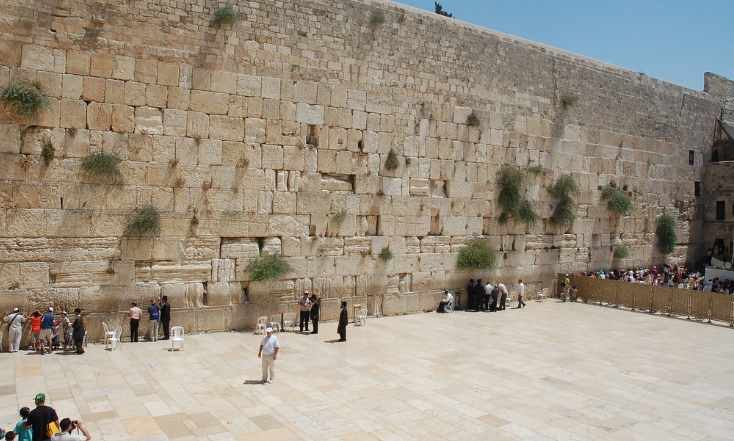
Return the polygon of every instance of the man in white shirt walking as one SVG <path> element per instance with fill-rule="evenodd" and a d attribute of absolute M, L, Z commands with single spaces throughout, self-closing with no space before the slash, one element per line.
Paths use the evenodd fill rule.
<path fill-rule="evenodd" d="M 516 309 L 520 309 L 521 307 L 525 307 L 526 305 L 523 299 L 525 290 L 525 286 L 521 278 L 518 281 L 519 285 L 518 290 L 518 305 Z"/>
<path fill-rule="evenodd" d="M 273 383 L 274 379 L 275 367 L 274 363 L 277 358 L 277 354 L 279 350 L 279 343 L 277 337 L 273 335 L 273 329 L 269 327 L 266 330 L 267 335 L 263 339 L 259 349 L 258 357 L 262 359 L 262 383 Z M 268 382 L 268 370 L 270 374 L 270 378 Z"/>

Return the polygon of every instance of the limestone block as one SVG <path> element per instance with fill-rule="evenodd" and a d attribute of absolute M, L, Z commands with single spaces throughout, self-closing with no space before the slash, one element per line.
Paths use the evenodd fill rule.
<path fill-rule="evenodd" d="M 245 118 L 245 142 L 252 143 L 261 143 L 265 142 L 266 126 L 266 120 L 258 118 Z"/>
<path fill-rule="evenodd" d="M 135 110 L 135 132 L 145 134 L 158 135 L 163 134 L 163 114 L 161 109 L 149 107 L 137 107 Z"/>
<path fill-rule="evenodd" d="M 238 86 L 237 78 L 237 74 L 229 72 L 219 71 L 211 71 L 211 84 L 210 89 L 215 92 L 221 92 L 229 94 L 236 94 Z"/>
<path fill-rule="evenodd" d="M 214 139 L 229 141 L 243 141 L 245 132 L 245 120 L 242 118 L 235 118 L 226 116 L 212 115 L 209 119 L 209 136 Z"/>
<path fill-rule="evenodd" d="M 359 110 L 364 111 L 366 107 L 366 101 L 367 99 L 365 91 L 353 90 L 349 89 L 347 93 L 347 108 L 354 110 Z"/>
<path fill-rule="evenodd" d="M 268 169 L 278 170 L 284 168 L 283 159 L 283 147 L 275 145 L 262 145 L 262 167 Z"/>
<path fill-rule="evenodd" d="M 186 300 L 185 307 L 194 307 L 198 308 L 203 306 L 204 288 L 202 283 L 186 283 Z"/>
<path fill-rule="evenodd" d="M 228 282 L 236 280 L 235 267 L 235 259 L 212 259 L 212 273 L 211 278 L 212 282 Z"/>
<path fill-rule="evenodd" d="M 367 113 L 362 111 L 354 110 L 352 112 L 352 118 L 350 122 L 347 126 L 355 129 L 364 130 L 367 128 Z"/>
<path fill-rule="evenodd" d="M 110 104 L 95 102 L 91 102 L 87 107 L 87 127 L 91 130 L 107 131 L 110 130 L 112 119 L 112 105 Z"/>
<path fill-rule="evenodd" d="M 296 193 L 292 192 L 275 192 L 273 196 L 273 214 L 288 214 L 296 212 Z"/>
<path fill-rule="evenodd" d="M 145 106 L 146 102 L 146 84 L 130 81 L 125 82 L 125 104 L 133 106 Z"/>
<path fill-rule="evenodd" d="M 262 84 L 261 97 L 263 98 L 274 99 L 279 100 L 281 95 L 281 80 L 277 78 L 265 77 L 261 77 Z"/>
<path fill-rule="evenodd" d="M 131 57 L 121 56 L 114 56 L 111 61 L 111 74 L 112 78 L 124 80 L 133 80 L 135 71 L 135 59 Z"/>
<path fill-rule="evenodd" d="M 66 73 L 84 76 L 89 75 L 91 53 L 71 50 L 66 52 Z"/>
<path fill-rule="evenodd" d="M 50 48 L 30 44 L 22 46 L 21 67 L 31 69 L 55 72 L 55 64 L 54 51 Z M 65 69 L 60 71 L 63 73 Z"/>
<path fill-rule="evenodd" d="M 82 287 L 91 284 L 106 284 L 110 277 L 107 271 L 110 262 L 104 261 L 79 261 L 75 262 L 50 262 L 49 267 L 50 283 L 56 287 Z"/>
<path fill-rule="evenodd" d="M 189 111 L 187 119 L 187 136 L 198 139 L 209 137 L 209 116 L 204 113 Z"/>
<path fill-rule="evenodd" d="M 159 62 L 157 68 L 157 84 L 164 86 L 171 86 L 175 87 L 179 85 L 179 66 L 174 64 L 169 63 L 165 63 Z"/>
<path fill-rule="evenodd" d="M 312 104 L 316 104 L 317 93 L 318 87 L 318 83 L 310 81 L 300 81 L 295 83 L 294 88 L 294 101 L 298 103 Z"/>
<path fill-rule="evenodd" d="M 257 239 L 253 238 L 222 238 L 221 251 L 221 258 L 226 259 L 252 258 L 259 255 L 259 245 Z"/>
<path fill-rule="evenodd" d="M 158 74 L 158 64 L 159 64 L 157 60 L 144 60 L 138 59 L 135 64 L 134 79 L 136 81 L 148 84 L 155 84 Z"/>
<path fill-rule="evenodd" d="M 307 193 L 299 192 L 297 195 L 297 214 L 323 214 L 327 215 L 330 214 L 330 199 L 328 193 Z"/>
<path fill-rule="evenodd" d="M 104 79 L 98 78 L 88 77 L 84 77 L 83 82 L 83 87 L 82 98 L 86 101 L 91 101 L 104 102 L 105 98 L 105 90 L 106 84 Z"/>
<path fill-rule="evenodd" d="M 84 77 L 75 75 L 64 74 L 62 78 L 62 98 L 71 99 L 80 99 L 82 96 L 84 88 Z"/>
<path fill-rule="evenodd" d="M 183 110 L 167 109 L 163 109 L 163 131 L 165 135 L 181 136 L 185 136 L 187 131 L 187 122 L 188 112 Z"/>
<path fill-rule="evenodd" d="M 7 263 L 0 266 L 0 289 L 5 290 L 16 290 L 21 287 L 20 282 L 21 282 L 20 267 L 20 263 Z M 24 285 L 23 288 L 27 288 Z"/>
<path fill-rule="evenodd" d="M 119 133 L 129 133 L 134 131 L 135 127 L 135 116 L 133 107 L 122 104 L 112 104 L 112 113 L 111 120 L 112 130 Z"/>
<path fill-rule="evenodd" d="M 167 104 L 168 92 L 168 88 L 164 86 L 154 85 L 147 85 L 146 90 L 146 102 L 147 106 L 152 107 L 161 108 L 165 108 Z"/>
<path fill-rule="evenodd" d="M 211 262 L 196 262 L 179 264 L 167 262 L 161 262 L 148 267 L 143 267 L 137 268 L 137 277 L 145 279 L 150 278 L 156 280 L 161 280 L 177 282 L 181 282 L 193 280 L 208 280 L 211 274 Z"/>
<path fill-rule="evenodd" d="M 183 283 L 179 282 L 168 282 L 161 284 L 161 296 L 167 296 L 168 300 L 166 301 L 171 305 L 172 309 L 184 307 L 186 304 L 186 299 L 187 285 Z"/>
<path fill-rule="evenodd" d="M 320 125 L 324 124 L 324 107 L 317 105 L 311 105 L 303 103 L 297 103 L 296 114 L 296 121 L 302 123 L 316 125 Z"/>
<path fill-rule="evenodd" d="M 208 69 L 197 68 L 193 68 L 192 83 L 191 88 L 197 90 L 202 90 L 204 91 L 211 90 L 211 75 L 212 71 Z"/>
<path fill-rule="evenodd" d="M 190 102 L 190 90 L 188 89 L 177 87 L 168 87 L 168 99 L 167 97 L 168 108 L 173 109 L 188 110 Z"/>
<path fill-rule="evenodd" d="M 211 115 L 226 115 L 228 111 L 229 99 L 229 95 L 221 93 L 193 90 L 190 95 L 190 100 L 189 109 L 193 111 L 205 113 Z"/>
<path fill-rule="evenodd" d="M 382 177 L 382 190 L 385 195 L 394 196 L 398 196 L 402 194 L 402 178 L 398 178 Z"/>
<path fill-rule="evenodd" d="M 124 103 L 124 92 L 125 82 L 119 80 L 109 79 L 105 81 L 105 102 L 113 104 L 116 103 Z"/>
<path fill-rule="evenodd" d="M 111 78 L 112 72 L 112 57 L 106 53 L 97 52 L 92 54 L 90 64 L 90 75 L 96 77 L 107 78 Z"/>
<path fill-rule="evenodd" d="M 20 153 L 21 145 L 21 137 L 20 126 L 15 124 L 4 124 L 0 123 L 0 153 L 8 153 L 15 154 Z"/>
<path fill-rule="evenodd" d="M 269 221 L 268 230 L 270 234 L 284 236 L 304 236 L 309 234 L 309 229 L 310 217 L 306 215 L 280 215 L 274 214 L 270 216 Z"/>
<path fill-rule="evenodd" d="M 262 84 L 261 77 L 248 75 L 237 75 L 237 95 L 245 96 L 250 97 L 261 97 Z"/>
<path fill-rule="evenodd" d="M 198 149 L 198 165 L 222 165 L 222 141 L 206 139 L 208 140 L 201 140 Z M 212 183 L 213 187 L 231 187 L 231 182 L 234 180 L 232 167 L 226 167 L 226 175 L 222 168 L 217 168 L 213 174 Z"/>

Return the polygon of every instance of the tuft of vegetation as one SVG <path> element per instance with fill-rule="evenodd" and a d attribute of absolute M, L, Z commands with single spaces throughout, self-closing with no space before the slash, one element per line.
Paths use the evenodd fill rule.
<path fill-rule="evenodd" d="M 108 266 L 105 271 L 108 275 L 112 275 L 116 274 L 116 272 L 113 266 L 113 264 L 111 260 L 109 261 L 108 262 Z"/>
<path fill-rule="evenodd" d="M 236 20 L 236 14 L 231 8 L 227 7 L 222 7 L 215 12 L 210 21 L 209 25 L 210 27 L 219 28 L 226 25 L 233 25 Z"/>
<path fill-rule="evenodd" d="M 41 155 L 43 159 L 45 164 L 47 165 L 53 160 L 55 153 L 55 148 L 53 144 L 49 141 L 45 141 L 42 147 L 41 151 Z"/>
<path fill-rule="evenodd" d="M 393 252 L 387 247 L 386 247 L 382 249 L 378 255 L 378 258 L 384 262 L 388 262 L 390 260 L 394 257 Z"/>
<path fill-rule="evenodd" d="M 580 97 L 578 95 L 571 93 L 565 93 L 561 98 L 562 105 L 564 108 L 568 108 L 574 106 L 578 101 Z"/>
<path fill-rule="evenodd" d="M 500 191 L 498 197 L 498 202 L 502 211 L 499 218 L 499 224 L 504 225 L 513 220 L 525 224 L 528 229 L 536 225 L 537 220 L 537 216 L 533 209 L 532 204 L 526 200 L 522 200 L 521 191 L 524 178 L 523 174 L 519 169 L 509 166 L 503 166 L 500 171 L 500 176 L 498 180 L 498 184 Z"/>
<path fill-rule="evenodd" d="M 558 179 L 554 185 L 548 188 L 549 193 L 557 202 L 550 220 L 553 225 L 563 228 L 569 228 L 575 223 L 575 209 L 576 205 L 574 197 L 580 194 L 580 189 L 574 179 L 569 174 L 564 174 Z"/>
<path fill-rule="evenodd" d="M 130 218 L 123 232 L 123 236 L 128 237 L 154 237 L 159 235 L 161 230 L 161 217 L 159 212 L 154 206 L 147 206 L 142 208 L 136 209 Z"/>
<path fill-rule="evenodd" d="M 250 279 L 254 281 L 266 281 L 279 279 L 290 273 L 295 272 L 295 270 L 279 253 L 273 254 L 265 254 L 252 259 L 244 270 L 245 274 L 249 274 Z"/>
<path fill-rule="evenodd" d="M 407 157 L 405 159 L 405 165 L 408 166 L 411 164 L 411 158 Z"/>
<path fill-rule="evenodd" d="M 122 184 L 124 180 L 122 174 L 117 165 L 122 161 L 118 156 L 103 152 L 95 152 L 83 158 L 80 163 L 82 173 L 93 178 L 99 179 L 106 183 L 111 184 L 118 185 Z"/>
<path fill-rule="evenodd" d="M 15 80 L 0 89 L 0 101 L 14 113 L 22 117 L 31 118 L 38 115 L 39 111 L 50 106 L 50 101 L 48 96 L 43 90 L 39 82 L 30 82 L 26 80 Z"/>
<path fill-rule="evenodd" d="M 666 254 L 672 253 L 677 245 L 676 221 L 672 216 L 665 214 L 658 217 L 657 222 L 656 234 L 658 241 L 658 248 L 661 253 Z"/>
<path fill-rule="evenodd" d="M 370 25 L 374 28 L 375 28 L 385 23 L 385 17 L 383 13 L 379 12 L 375 12 L 371 14 L 370 19 Z"/>
<path fill-rule="evenodd" d="M 65 129 L 66 135 L 73 138 L 74 137 L 76 136 L 77 132 L 77 128 L 75 127 L 69 127 Z"/>
<path fill-rule="evenodd" d="M 331 217 L 331 223 L 335 225 L 339 229 L 343 224 L 346 218 L 346 214 L 344 210 L 340 212 L 336 213 Z"/>
<path fill-rule="evenodd" d="M 536 164 L 537 165 L 529 166 L 527 171 L 535 175 L 538 175 L 543 173 L 544 169 L 542 165 Z"/>
<path fill-rule="evenodd" d="M 601 199 L 607 203 L 607 208 L 614 213 L 620 216 L 625 216 L 630 214 L 632 207 L 632 202 L 630 198 L 613 185 L 605 185 L 602 191 Z"/>
<path fill-rule="evenodd" d="M 443 9 L 442 5 L 437 2 L 434 2 L 435 9 L 435 13 L 444 16 L 449 17 L 453 17 L 453 14 L 448 12 Z"/>
<path fill-rule="evenodd" d="M 536 225 L 537 221 L 537 215 L 534 211 L 532 205 L 529 201 L 525 200 L 526 201 L 522 201 L 517 211 L 514 216 L 517 221 L 526 225 L 527 229 L 532 228 Z"/>
<path fill-rule="evenodd" d="M 630 254 L 629 250 L 626 246 L 622 246 L 620 245 L 615 248 L 613 255 L 614 258 L 619 259 L 627 258 Z"/>
<path fill-rule="evenodd" d="M 467 116 L 466 125 L 467 125 L 471 127 L 479 127 L 480 125 L 480 120 L 477 114 L 473 111 Z"/>
<path fill-rule="evenodd" d="M 393 149 L 391 149 L 389 153 L 385 162 L 385 167 L 386 169 L 391 171 L 396 170 L 399 166 L 397 155 Z"/>
<path fill-rule="evenodd" d="M 190 220 L 190 224 L 191 226 L 195 226 L 199 225 L 199 220 L 195 212 Z"/>
<path fill-rule="evenodd" d="M 457 268 L 461 270 L 486 270 L 494 268 L 497 262 L 497 257 L 496 250 L 484 240 L 480 239 L 475 239 L 464 246 L 459 253 L 457 263 Z"/>

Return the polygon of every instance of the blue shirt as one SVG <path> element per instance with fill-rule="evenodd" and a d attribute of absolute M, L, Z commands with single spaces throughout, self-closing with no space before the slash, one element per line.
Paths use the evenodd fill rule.
<path fill-rule="evenodd" d="M 56 319 L 54 315 L 52 313 L 48 312 L 49 313 L 44 314 L 42 318 L 41 329 L 52 329 L 54 323 L 55 323 Z"/>
<path fill-rule="evenodd" d="M 26 419 L 22 419 L 15 427 L 14 432 L 17 434 L 16 441 L 32 441 L 32 428 L 26 429 L 23 425 L 26 421 Z"/>

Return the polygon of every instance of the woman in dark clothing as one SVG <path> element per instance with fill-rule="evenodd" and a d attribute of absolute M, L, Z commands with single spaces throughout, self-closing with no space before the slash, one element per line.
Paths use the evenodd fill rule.
<path fill-rule="evenodd" d="M 338 325 L 338 332 L 340 336 L 339 341 L 346 341 L 346 329 L 348 322 L 347 302 L 342 300 L 341 304 L 341 308 L 340 317 Z"/>

